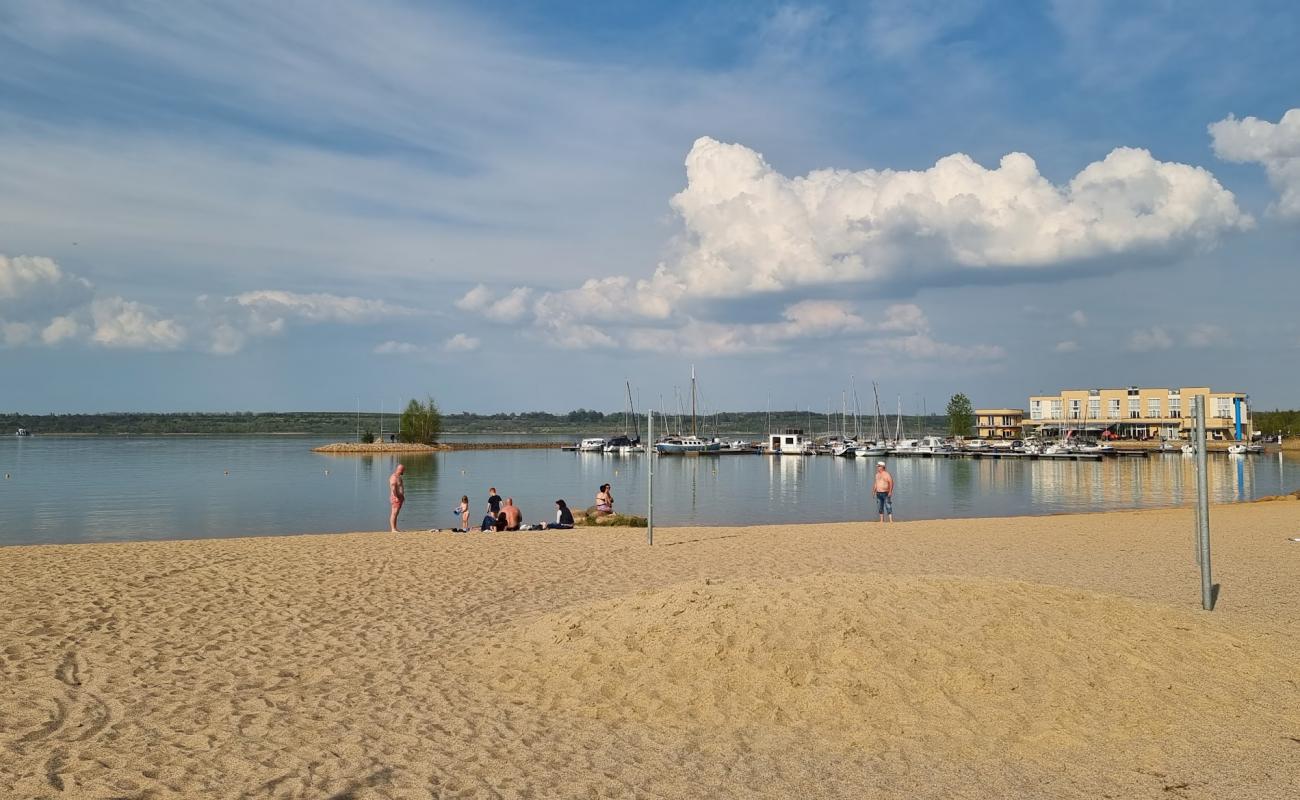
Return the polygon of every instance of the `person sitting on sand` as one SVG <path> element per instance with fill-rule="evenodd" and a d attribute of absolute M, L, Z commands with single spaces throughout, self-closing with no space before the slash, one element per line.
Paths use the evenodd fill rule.
<path fill-rule="evenodd" d="M 610 484 L 607 483 L 600 486 L 595 498 L 595 511 L 599 514 L 613 514 L 613 499 L 610 490 Z"/>
<path fill-rule="evenodd" d="M 498 515 L 492 513 L 490 509 L 485 512 L 480 527 L 480 532 L 489 532 L 501 529 L 497 527 L 498 521 Z"/>
<path fill-rule="evenodd" d="M 574 518 L 564 499 L 559 499 L 555 501 L 556 509 L 556 522 L 543 525 L 543 529 L 570 529 L 574 528 Z"/>
<path fill-rule="evenodd" d="M 461 524 L 459 530 L 467 531 L 469 523 L 469 509 L 470 509 L 468 496 L 462 496 L 462 500 L 453 513 L 458 514 L 461 520 Z"/>
<path fill-rule="evenodd" d="M 514 505 L 512 498 L 506 498 L 501 514 L 505 522 L 504 530 L 511 531 L 518 531 L 522 523 L 523 516 L 521 511 L 518 507 Z"/>

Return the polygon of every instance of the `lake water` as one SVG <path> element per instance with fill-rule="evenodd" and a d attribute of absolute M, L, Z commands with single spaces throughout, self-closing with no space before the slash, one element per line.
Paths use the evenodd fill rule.
<path fill-rule="evenodd" d="M 310 451 L 329 440 L 304 437 L 6 437 L 0 443 L 0 544 L 76 542 L 377 530 L 387 528 L 387 478 L 399 459 L 395 456 L 333 456 Z M 1196 492 L 1192 457 L 1165 455 L 1143 459 L 1117 458 L 1098 462 L 887 458 L 897 482 L 895 512 L 898 519 L 1027 515 L 1190 504 Z M 670 525 L 840 521 L 875 517 L 870 487 L 874 458 L 731 456 L 656 458 L 656 524 Z M 408 500 L 400 522 L 405 529 L 449 528 L 457 521 L 451 511 L 464 493 L 470 496 L 474 518 L 481 517 L 489 485 L 514 498 L 530 522 L 553 519 L 555 498 L 563 498 L 576 509 L 591 506 L 599 484 L 611 482 L 618 510 L 644 515 L 646 507 L 646 458 L 531 449 L 446 452 L 427 456 L 404 455 Z M 1215 502 L 1247 500 L 1300 488 L 1300 457 L 1271 453 L 1260 456 L 1210 456 L 1210 489 Z"/>

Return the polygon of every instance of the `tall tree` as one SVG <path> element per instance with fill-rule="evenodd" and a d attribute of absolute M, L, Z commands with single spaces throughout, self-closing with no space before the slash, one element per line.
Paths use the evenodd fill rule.
<path fill-rule="evenodd" d="M 401 415 L 400 428 L 400 438 L 403 442 L 435 445 L 441 432 L 441 415 L 433 399 L 430 396 L 424 404 L 413 398 Z"/>
<path fill-rule="evenodd" d="M 970 436 L 974 421 L 974 415 L 972 403 L 964 393 L 959 393 L 952 396 L 947 405 L 947 411 L 949 422 L 949 433 L 954 436 Z"/>

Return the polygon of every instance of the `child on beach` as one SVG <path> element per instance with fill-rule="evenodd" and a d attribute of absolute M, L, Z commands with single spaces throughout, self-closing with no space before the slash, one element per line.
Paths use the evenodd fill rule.
<path fill-rule="evenodd" d="M 606 483 L 601 485 L 595 498 L 595 509 L 597 513 L 604 514 L 613 514 L 613 503 L 612 494 L 610 491 L 610 484 Z"/>
<path fill-rule="evenodd" d="M 455 508 L 453 513 L 460 515 L 461 522 L 459 530 L 468 531 L 469 523 L 469 505 L 468 496 L 462 496 L 460 504 Z"/>

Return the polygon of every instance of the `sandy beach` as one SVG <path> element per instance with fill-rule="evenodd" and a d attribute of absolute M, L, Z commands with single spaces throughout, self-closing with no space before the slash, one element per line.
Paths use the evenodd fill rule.
<path fill-rule="evenodd" d="M 502 534 L 388 533 L 0 548 L 0 796 L 20 798 L 367 798 L 506 797 L 1290 798 L 1300 795 L 1300 547 L 1300 501 L 1213 507 L 1214 565 L 1222 590 L 1214 613 L 1201 612 L 1190 508 L 1026 518 L 658 530 L 653 549 L 638 529 Z"/>

